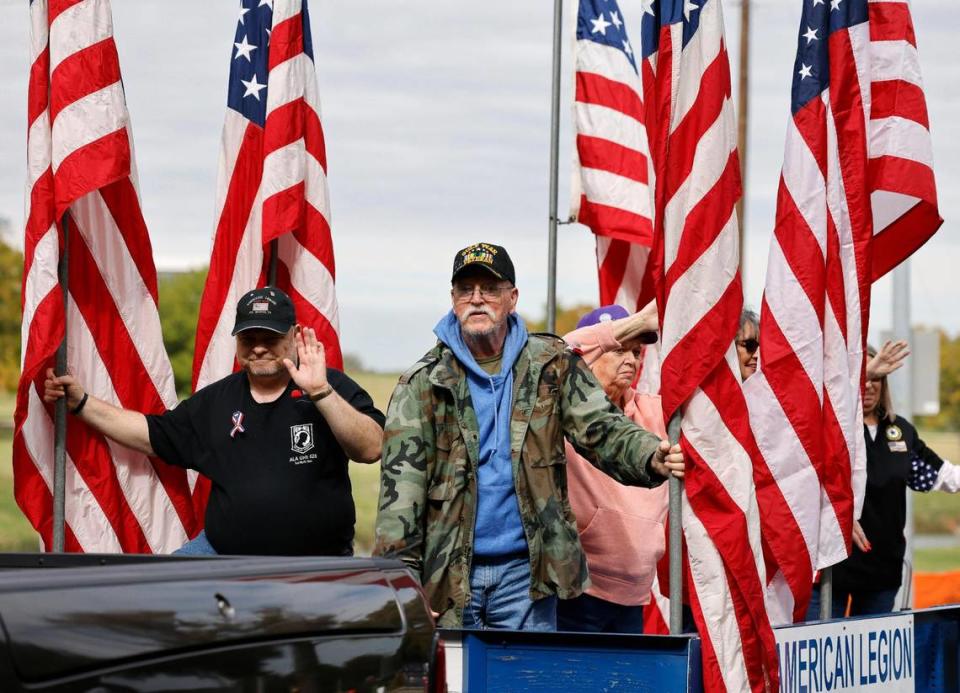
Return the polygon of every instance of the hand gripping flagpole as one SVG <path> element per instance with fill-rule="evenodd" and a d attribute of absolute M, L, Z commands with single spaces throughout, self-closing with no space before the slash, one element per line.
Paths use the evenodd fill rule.
<path fill-rule="evenodd" d="M 682 633 L 682 480 L 672 475 L 668 479 L 669 491 L 668 519 L 669 531 L 669 628 L 671 636 Z M 669 442 L 673 445 L 679 443 L 681 420 L 681 414 L 678 409 L 670 419 L 667 430 Z"/>
<path fill-rule="evenodd" d="M 65 551 L 65 479 L 66 457 L 67 399 L 65 395 L 56 401 L 55 408 L 54 430 L 55 434 L 54 459 L 53 518 L 53 552 L 61 552 Z M 68 321 L 66 317 L 69 298 L 68 282 L 69 276 L 68 266 L 69 256 L 69 214 L 65 212 L 61 221 L 63 240 L 62 253 L 59 259 L 58 270 L 58 281 L 63 295 L 64 317 L 64 335 L 55 355 L 55 368 L 57 376 L 66 374 L 67 366 L 67 337 Z"/>

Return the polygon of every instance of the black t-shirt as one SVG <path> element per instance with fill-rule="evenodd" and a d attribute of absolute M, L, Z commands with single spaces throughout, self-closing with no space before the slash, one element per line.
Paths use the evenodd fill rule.
<path fill-rule="evenodd" d="M 316 406 L 291 383 L 277 400 L 265 404 L 253 401 L 245 372 L 237 372 L 206 387 L 164 414 L 147 416 L 151 446 L 160 458 L 171 464 L 196 470 L 211 479 L 212 487 L 205 518 L 206 535 L 217 553 L 259 555 L 343 555 L 352 552 L 355 514 L 346 456 Z M 328 382 L 349 404 L 384 427 L 384 415 L 376 408 L 367 392 L 339 370 L 328 369 Z"/>
<path fill-rule="evenodd" d="M 894 589 L 900 586 L 905 552 L 906 495 L 912 457 L 916 456 L 938 471 L 943 461 L 924 444 L 911 424 L 901 417 L 896 417 L 894 422 L 884 419 L 879 422 L 876 437 L 871 439 L 866 425 L 864 429 L 867 454 L 866 489 L 860 523 L 871 546 L 871 551 L 864 553 L 854 546 L 850 558 L 834 566 L 833 577 L 835 587 L 846 591 Z"/>

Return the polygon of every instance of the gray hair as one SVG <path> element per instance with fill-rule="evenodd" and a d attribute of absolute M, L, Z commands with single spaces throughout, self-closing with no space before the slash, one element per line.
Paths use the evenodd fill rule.
<path fill-rule="evenodd" d="M 748 309 L 744 309 L 740 316 L 738 333 L 742 333 L 745 326 L 749 323 L 754 327 L 754 331 L 759 335 L 759 317 L 757 313 Z"/>

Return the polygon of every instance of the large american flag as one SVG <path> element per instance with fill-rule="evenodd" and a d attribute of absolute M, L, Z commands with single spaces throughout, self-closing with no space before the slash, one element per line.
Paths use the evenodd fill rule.
<path fill-rule="evenodd" d="M 108 0 L 35 0 L 30 4 L 31 60 L 28 93 L 28 174 L 22 298 L 22 373 L 17 395 L 13 459 L 16 500 L 49 550 L 52 546 L 53 407 L 42 402 L 43 380 L 67 328 L 67 366 L 90 394 L 122 407 L 145 412 L 160 412 L 176 403 L 172 371 L 162 341 L 157 306 L 157 280 L 148 233 L 140 210 L 132 142 Z M 182 545 L 196 527 L 185 473 L 122 447 L 89 430 L 79 419 L 69 418 L 67 430 L 66 505 L 66 550 L 94 552 L 168 552 Z M 64 240 L 58 221 L 65 213 L 69 216 L 69 291 L 66 308 L 56 274 Z"/>
<path fill-rule="evenodd" d="M 792 102 L 760 323 L 761 370 L 745 384 L 756 438 L 773 474 L 757 490 L 780 496 L 780 502 L 769 507 L 783 518 L 780 535 L 768 537 L 779 568 L 771 585 L 782 611 L 774 617 L 787 621 L 802 614 L 809 597 L 812 572 L 847 557 L 853 519 L 858 516 L 864 481 L 865 453 L 862 431 L 861 382 L 870 303 L 870 282 L 896 265 L 929 238 L 942 222 L 937 209 L 929 129 L 912 22 L 907 2 L 854 0 L 804 0 L 792 84 Z"/>
<path fill-rule="evenodd" d="M 678 412 L 681 417 L 681 441 L 688 467 L 682 512 L 690 575 L 689 600 L 703 643 L 703 674 L 706 690 L 760 690 L 777 685 L 778 669 L 774 637 L 765 609 L 765 568 L 761 542 L 759 513 L 753 481 L 753 462 L 757 456 L 739 376 L 734 340 L 742 305 L 736 203 L 741 193 L 736 127 L 730 95 L 730 75 L 720 0 L 659 0 L 644 3 L 642 45 L 646 124 L 655 174 L 654 239 L 651 260 L 661 321 L 661 392 L 665 422 Z"/>
<path fill-rule="evenodd" d="M 209 273 L 200 307 L 192 379 L 196 390 L 233 372 L 235 361 L 235 341 L 231 334 L 237 301 L 247 290 L 266 284 L 270 240 L 279 239 L 276 285 L 292 296 L 299 324 L 313 327 L 326 349 L 327 365 L 342 368 L 335 286 L 335 264 L 330 228 L 326 157 L 306 0 L 241 0 L 231 58 L 216 199 L 217 222 L 214 234 Z M 202 479 L 196 491 L 198 511 L 205 505 L 207 484 Z"/>
<path fill-rule="evenodd" d="M 601 305 L 617 303 L 633 311 L 640 308 L 653 298 L 653 287 L 646 270 L 652 236 L 650 189 L 648 183 L 648 154 L 640 82 L 633 49 L 628 38 L 624 19 L 616 0 L 580 0 L 576 30 L 576 82 L 574 112 L 577 157 L 574 168 L 571 217 L 591 228 L 596 237 Z"/>

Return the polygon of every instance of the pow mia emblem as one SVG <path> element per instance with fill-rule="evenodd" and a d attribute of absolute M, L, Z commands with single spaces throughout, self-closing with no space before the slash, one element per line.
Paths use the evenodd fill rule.
<path fill-rule="evenodd" d="M 901 440 L 903 435 L 902 430 L 898 426 L 894 425 L 889 425 L 885 431 L 886 437 L 888 441 L 897 441 Z"/>
<path fill-rule="evenodd" d="M 312 423 L 294 425 L 290 427 L 291 441 L 291 449 L 295 452 L 301 454 L 308 452 L 314 448 L 314 436 Z"/>

